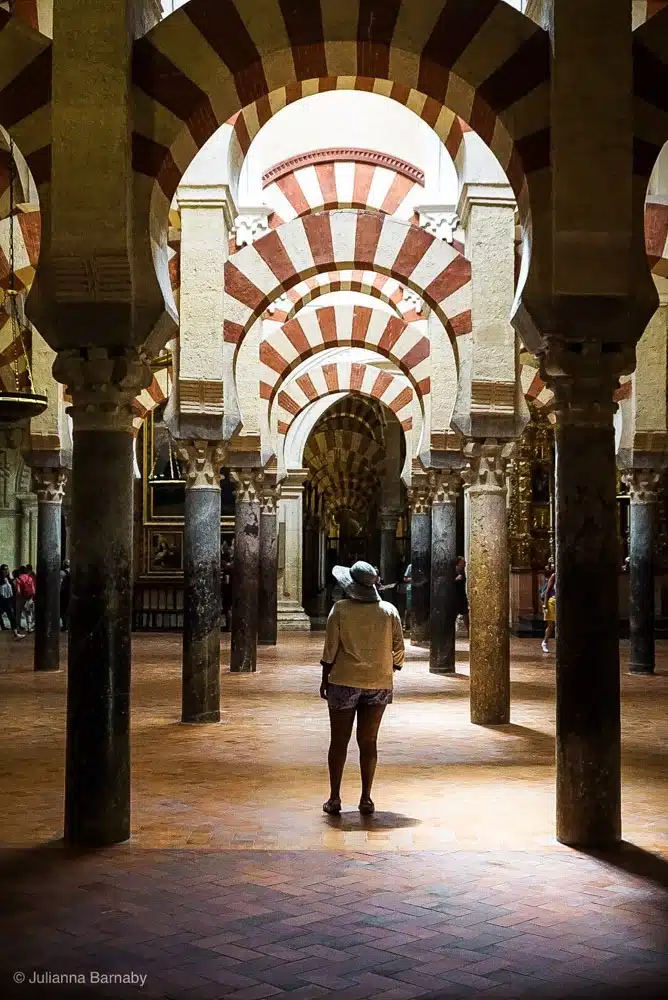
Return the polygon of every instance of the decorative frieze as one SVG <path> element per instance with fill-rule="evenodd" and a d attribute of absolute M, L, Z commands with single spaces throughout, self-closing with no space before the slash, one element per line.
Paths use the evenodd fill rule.
<path fill-rule="evenodd" d="M 223 442 L 196 439 L 192 440 L 176 440 L 175 449 L 178 457 L 184 465 L 186 480 L 186 489 L 220 489 L 220 472 L 227 453 L 227 447 Z"/>

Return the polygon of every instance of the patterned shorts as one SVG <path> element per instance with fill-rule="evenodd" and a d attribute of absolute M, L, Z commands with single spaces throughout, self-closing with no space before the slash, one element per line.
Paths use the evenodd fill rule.
<path fill-rule="evenodd" d="M 345 710 L 356 709 L 358 705 L 381 706 L 386 706 L 393 701 L 393 689 L 363 689 L 329 683 L 328 688 L 327 698 L 328 706 L 331 710 Z"/>

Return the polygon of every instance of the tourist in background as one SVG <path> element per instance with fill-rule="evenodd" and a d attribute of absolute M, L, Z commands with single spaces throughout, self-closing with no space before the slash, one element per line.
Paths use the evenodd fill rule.
<path fill-rule="evenodd" d="M 21 566 L 15 573 L 14 578 L 16 609 L 15 607 L 16 621 L 16 627 L 19 631 L 23 626 L 23 620 L 24 614 L 26 621 L 26 631 L 31 631 L 30 625 L 32 620 L 31 611 L 31 603 L 34 607 L 34 599 L 36 591 L 34 576 L 29 571 L 27 566 Z"/>
<path fill-rule="evenodd" d="M 70 561 L 66 559 L 62 563 L 60 574 L 60 614 L 62 631 L 67 631 L 68 624 L 71 584 L 71 578 Z"/>
<path fill-rule="evenodd" d="M 544 595 L 543 609 L 546 626 L 545 634 L 542 643 L 542 649 L 545 654 L 550 652 L 548 641 L 555 635 L 556 621 L 556 572 L 553 570 L 546 584 Z"/>
<path fill-rule="evenodd" d="M 0 625 L 3 631 L 8 629 L 5 625 L 4 618 L 6 616 L 9 623 L 9 627 L 17 639 L 23 638 L 23 635 L 19 633 L 17 626 L 16 613 L 16 601 L 15 588 L 9 568 L 8 564 L 3 564 L 0 568 Z"/>
<path fill-rule="evenodd" d="M 461 617 L 467 636 L 469 633 L 469 605 L 467 593 L 466 562 L 465 558 L 461 556 L 457 558 L 455 566 L 455 596 L 456 616 Z"/>

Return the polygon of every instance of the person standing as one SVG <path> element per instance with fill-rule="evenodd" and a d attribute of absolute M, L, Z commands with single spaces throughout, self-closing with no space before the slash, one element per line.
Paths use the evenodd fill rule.
<path fill-rule="evenodd" d="M 60 575 L 60 614 L 62 631 L 67 631 L 68 627 L 68 623 L 71 583 L 71 578 L 70 561 L 65 559 L 62 564 Z"/>
<path fill-rule="evenodd" d="M 18 632 L 16 617 L 16 598 L 15 591 L 8 564 L 3 564 L 0 568 L 0 625 L 3 631 L 7 629 L 4 623 L 4 616 L 6 615 L 9 622 L 9 626 L 16 638 L 20 640 L 24 636 Z"/>
<path fill-rule="evenodd" d="M 25 613 L 26 621 L 26 632 L 31 631 L 30 626 L 31 621 L 30 608 L 30 602 L 34 602 L 34 598 L 36 591 L 34 578 L 29 572 L 27 566 L 21 566 L 15 574 L 14 580 L 15 584 L 15 601 L 16 627 L 19 631 L 22 627 L 22 620 Z"/>
<path fill-rule="evenodd" d="M 541 646 L 542 650 L 546 654 L 550 652 L 548 641 L 555 635 L 556 621 L 556 573 L 554 569 L 547 582 L 544 599 L 544 605 L 543 609 L 546 626 L 544 637 Z"/>
<path fill-rule="evenodd" d="M 455 566 L 455 591 L 456 599 L 455 604 L 457 617 L 461 616 L 468 636 L 469 632 L 469 606 L 467 593 L 466 560 L 461 556 L 457 558 Z"/>
<path fill-rule="evenodd" d="M 411 624 L 412 600 L 412 563 L 409 563 L 404 572 L 403 579 L 403 585 L 405 597 L 404 629 L 409 632 Z"/>
<path fill-rule="evenodd" d="M 352 729 L 356 717 L 362 787 L 359 810 L 365 816 L 376 810 L 371 795 L 377 760 L 377 736 L 385 709 L 393 700 L 393 674 L 403 666 L 405 651 L 400 615 L 394 605 L 381 600 L 377 588 L 378 576 L 373 566 L 364 561 L 358 561 L 350 569 L 336 565 L 331 572 L 346 597 L 334 604 L 328 619 L 322 661 L 322 678 L 319 695 L 328 702 L 331 733 L 328 761 L 330 784 L 330 795 L 322 810 L 329 815 L 338 815 L 341 811 L 340 788 Z"/>

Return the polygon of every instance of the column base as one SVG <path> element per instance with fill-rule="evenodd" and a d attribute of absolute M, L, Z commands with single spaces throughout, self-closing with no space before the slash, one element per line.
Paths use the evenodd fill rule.
<path fill-rule="evenodd" d="M 440 667 L 435 667 L 429 666 L 429 673 L 433 674 L 442 675 L 453 675 L 457 672 L 455 666 L 442 668 Z"/>
<path fill-rule="evenodd" d="M 186 725 L 220 724 L 221 720 L 220 713 L 211 713 L 198 718 L 190 719 L 181 719 L 179 724 Z"/>
<path fill-rule="evenodd" d="M 631 674 L 651 676 L 655 676 L 655 668 L 647 668 L 640 666 L 635 666 L 631 665 L 629 668 L 629 673 Z"/>
<path fill-rule="evenodd" d="M 277 614 L 277 627 L 279 632 L 296 631 L 311 632 L 311 621 L 301 605 L 296 602 L 279 602 Z"/>

